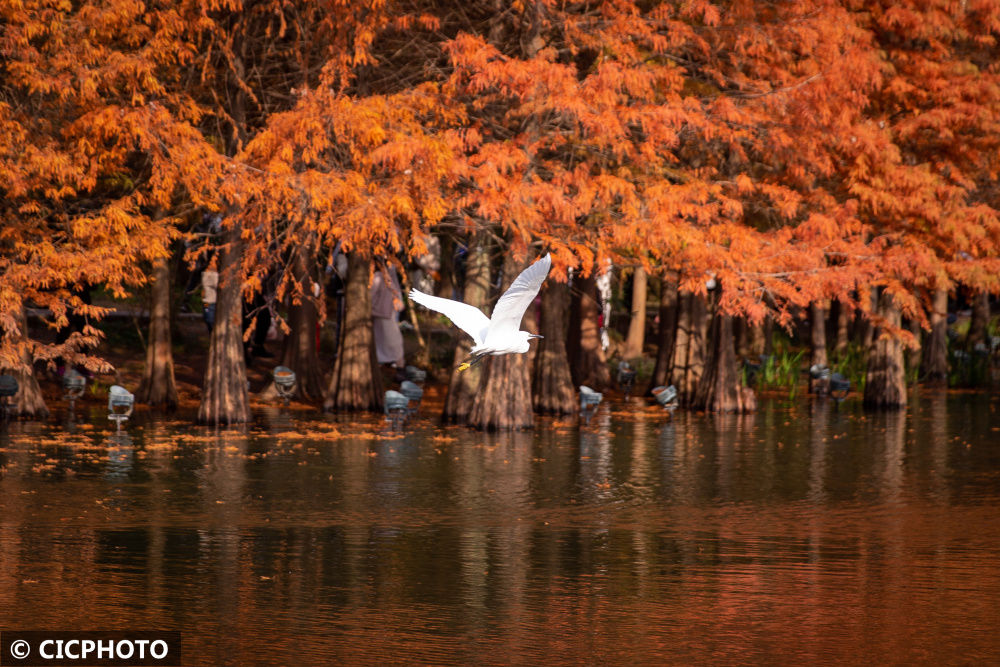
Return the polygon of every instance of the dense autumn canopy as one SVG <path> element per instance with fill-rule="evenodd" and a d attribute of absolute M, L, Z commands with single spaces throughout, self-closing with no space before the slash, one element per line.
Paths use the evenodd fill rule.
<path fill-rule="evenodd" d="M 609 261 L 680 273 L 683 288 L 702 293 L 708 275 L 723 285 L 721 308 L 756 321 L 769 312 L 785 320 L 793 308 L 831 297 L 867 310 L 869 287 L 886 287 L 908 315 L 923 323 L 929 290 L 962 286 L 975 290 L 1000 291 L 1000 144 L 1000 2 L 993 0 L 646 2 L 469 2 L 158 0 L 4 0 L 0 2 L 0 287 L 1 366 L 22 364 L 24 307 L 50 308 L 59 327 L 71 311 L 99 320 L 102 309 L 84 304 L 73 291 L 80 285 L 102 285 L 120 295 L 146 281 L 149 266 L 204 213 L 218 214 L 242 245 L 240 264 L 245 292 L 260 290 L 263 274 L 305 247 L 319 257 L 337 245 L 369 257 L 419 256 L 435 229 L 488 232 L 506 240 L 518 258 L 549 249 L 561 277 L 570 266 L 587 275 Z M 33 345 L 35 359 L 73 356 L 79 336 L 57 347 Z M 290 273 L 279 280 L 281 294 L 301 291 L 304 277 Z"/>

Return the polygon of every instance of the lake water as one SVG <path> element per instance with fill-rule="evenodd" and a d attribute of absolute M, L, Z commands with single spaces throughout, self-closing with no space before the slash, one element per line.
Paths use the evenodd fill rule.
<path fill-rule="evenodd" d="M 64 423 L 0 425 L 0 630 L 181 630 L 186 664 L 695 664 L 1000 664 L 1000 397 L 977 394 L 925 395 L 902 414 L 866 414 L 855 404 L 766 402 L 751 416 L 673 415 L 639 404 L 605 403 L 589 424 L 540 418 L 533 433 L 484 434 L 417 418 L 396 434 L 379 418 L 322 417 L 267 409 L 243 432 L 215 433 L 180 420 L 127 423 L 127 435 L 115 436 L 101 413 L 71 427 Z"/>

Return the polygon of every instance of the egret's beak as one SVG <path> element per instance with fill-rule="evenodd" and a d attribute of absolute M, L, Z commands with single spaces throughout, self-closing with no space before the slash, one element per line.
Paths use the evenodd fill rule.
<path fill-rule="evenodd" d="M 544 338 L 544 336 L 537 334 L 533 334 L 529 333 L 528 336 L 529 339 L 534 339 L 538 338 L 539 339 Z"/>

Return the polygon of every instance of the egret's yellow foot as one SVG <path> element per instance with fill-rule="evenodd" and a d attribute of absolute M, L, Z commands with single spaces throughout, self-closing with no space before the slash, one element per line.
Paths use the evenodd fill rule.
<path fill-rule="evenodd" d="M 472 365 L 468 362 L 464 362 L 458 367 L 457 371 L 463 371 L 468 369 Z"/>

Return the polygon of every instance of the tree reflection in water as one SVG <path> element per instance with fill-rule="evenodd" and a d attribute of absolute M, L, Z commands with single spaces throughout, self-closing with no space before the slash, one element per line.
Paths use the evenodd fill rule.
<path fill-rule="evenodd" d="M 996 445 L 997 401 L 984 395 L 916 397 L 906 414 L 864 414 L 848 403 L 765 404 L 757 416 L 705 415 L 603 409 L 587 424 L 539 420 L 534 432 L 486 434 L 415 420 L 403 434 L 391 433 L 379 421 L 307 420 L 276 410 L 245 431 L 211 431 L 174 423 L 131 422 L 126 440 L 83 421 L 75 431 L 13 423 L 0 432 L 0 628 L 9 629 L 154 627 L 182 629 L 190 664 L 381 663 L 393 661 L 448 664 L 763 661 L 912 662 L 986 661 L 1000 653 L 996 600 L 1000 594 L 1000 469 Z"/>

